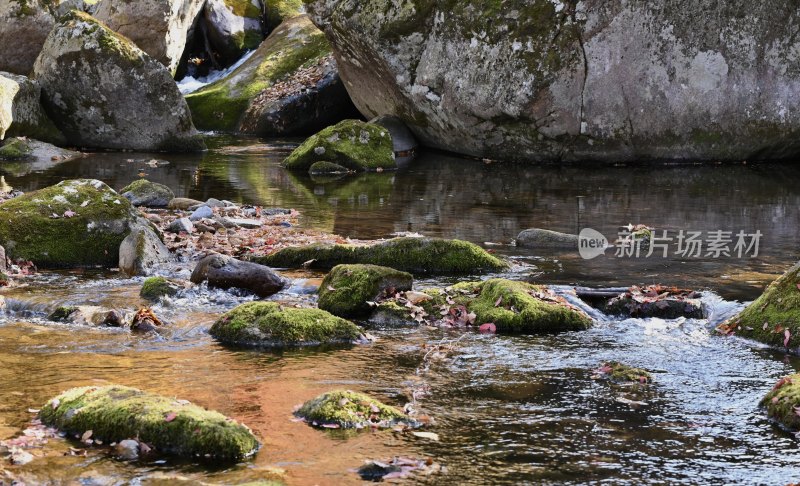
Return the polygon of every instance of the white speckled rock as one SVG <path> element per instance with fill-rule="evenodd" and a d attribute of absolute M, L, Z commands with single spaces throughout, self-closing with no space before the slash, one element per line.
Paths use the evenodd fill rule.
<path fill-rule="evenodd" d="M 702 0 L 691 2 L 672 0 L 530 0 L 439 2 L 431 0 L 312 0 L 305 6 L 332 43 L 343 81 L 357 106 L 366 117 L 391 114 L 399 116 L 426 145 L 480 157 L 528 161 L 635 160 L 670 159 L 699 160 L 790 159 L 800 154 L 800 40 L 794 34 L 800 27 L 800 12 L 794 3 L 772 0 L 758 2 Z"/>
<path fill-rule="evenodd" d="M 86 147 L 156 151 L 196 151 L 205 149 L 202 139 L 195 129 L 186 103 L 169 73 L 162 65 L 138 48 L 128 39 L 112 31 L 88 14 L 73 11 L 60 19 L 48 37 L 41 53 L 34 66 L 34 78 L 42 87 L 45 107 L 71 144 Z"/>

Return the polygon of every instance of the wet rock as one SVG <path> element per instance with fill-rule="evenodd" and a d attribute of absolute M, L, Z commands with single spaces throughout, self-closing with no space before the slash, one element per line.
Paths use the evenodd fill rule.
<path fill-rule="evenodd" d="M 287 283 L 285 279 L 268 267 L 260 264 L 238 260 L 228 256 L 215 254 L 205 257 L 198 263 L 193 272 L 190 279 L 193 283 L 198 284 L 207 281 L 209 286 L 223 289 L 236 288 L 247 290 L 261 297 L 268 297 L 282 290 Z"/>
<path fill-rule="evenodd" d="M 7 136 L 11 137 L 20 136 L 29 137 L 49 143 L 58 144 L 66 144 L 66 138 L 56 126 L 45 112 L 41 104 L 41 89 L 38 83 L 24 76 L 4 72 L 0 72 L 0 140 Z"/>
<path fill-rule="evenodd" d="M 121 243 L 119 249 L 119 267 L 122 272 L 130 276 L 149 275 L 156 266 L 174 261 L 174 258 L 160 238 L 151 227 L 135 227 L 128 236 Z"/>
<path fill-rule="evenodd" d="M 136 461 L 139 457 L 139 443 L 135 440 L 127 439 L 119 442 L 114 448 L 114 453 L 117 458 L 124 461 Z"/>
<path fill-rule="evenodd" d="M 345 4 L 335 0 L 306 1 L 306 7 L 332 43 L 341 74 L 357 107 L 367 118 L 389 113 L 400 117 L 426 145 L 468 155 L 502 160 L 583 162 L 590 159 L 613 162 L 669 159 L 698 160 L 794 159 L 800 151 L 800 99 L 793 95 L 800 76 L 800 57 L 794 54 L 798 15 L 782 1 L 769 0 L 756 4 L 742 0 L 720 3 L 704 0 L 671 9 L 660 2 L 614 0 L 603 2 L 520 1 L 439 3 L 431 0 L 409 3 L 368 0 Z M 753 57 L 752 46 L 769 46 L 765 55 Z M 730 35 L 711 35 L 728 30 Z"/>
<path fill-rule="evenodd" d="M 382 127 L 365 123 L 358 120 L 345 120 L 335 125 L 327 128 L 309 138 L 289 155 L 283 164 L 288 170 L 303 171 L 308 171 L 315 162 L 326 161 L 338 164 L 355 171 L 372 171 L 396 168 L 391 137 L 388 130 Z"/>
<path fill-rule="evenodd" d="M 123 198 L 101 181 L 84 179 L 64 181 L 54 186 L 19 196 L 0 204 L 0 242 L 6 249 L 11 260 L 21 259 L 33 261 L 39 268 L 58 268 L 101 265 L 115 268 L 119 262 L 119 247 L 134 226 L 138 225 L 138 214 L 127 200 Z"/>
<path fill-rule="evenodd" d="M 182 210 L 184 211 L 192 209 L 197 206 L 205 204 L 201 201 L 188 198 L 173 198 L 168 204 L 168 208 L 174 210 Z"/>
<path fill-rule="evenodd" d="M 626 365 L 616 361 L 610 361 L 602 364 L 595 372 L 595 378 L 608 380 L 616 384 L 625 384 L 644 385 L 652 383 L 652 375 L 646 370 Z"/>
<path fill-rule="evenodd" d="M 223 65 L 231 65 L 247 51 L 258 48 L 264 38 L 264 33 L 262 27 L 262 6 L 260 0 L 207 0 L 204 7 L 206 30 L 209 42 L 219 57 L 218 61 Z"/>
<path fill-rule="evenodd" d="M 503 279 L 493 279 L 481 282 L 465 282 L 457 284 L 443 291 L 432 289 L 427 292 L 434 299 L 421 302 L 417 312 L 418 320 L 433 319 L 435 324 L 451 327 L 479 326 L 492 324 L 492 332 L 507 334 L 550 334 L 571 331 L 586 330 L 592 326 L 592 319 L 579 309 L 573 306 L 544 287 Z"/>
<path fill-rule="evenodd" d="M 369 325 L 376 328 L 398 328 L 414 326 L 418 326 L 419 322 L 414 319 L 413 310 L 392 300 L 378 303 L 373 312 L 366 319 Z"/>
<path fill-rule="evenodd" d="M 194 225 L 189 218 L 179 218 L 172 222 L 167 228 L 167 232 L 179 234 L 180 232 L 191 233 L 194 229 Z"/>
<path fill-rule="evenodd" d="M 411 274 L 390 268 L 373 265 L 355 264 L 353 265 L 339 265 L 333 268 L 323 281 L 319 290 L 319 308 L 341 317 L 360 317 L 370 314 L 373 309 L 374 302 L 380 296 L 388 294 L 392 296 L 395 292 L 411 290 L 413 283 L 413 278 Z"/>
<path fill-rule="evenodd" d="M 800 262 L 791 268 L 779 278 L 767 286 L 761 296 L 748 306 L 738 315 L 719 326 L 718 331 L 727 335 L 735 334 L 739 336 L 757 341 L 796 354 L 800 354 Z"/>
<path fill-rule="evenodd" d="M 34 66 L 33 77 L 42 87 L 44 105 L 71 144 L 98 148 L 185 152 L 205 150 L 202 138 L 194 128 L 189 110 L 170 73 L 159 63 L 141 50 L 129 40 L 112 31 L 89 15 L 77 11 L 73 11 L 60 19 L 51 32 Z"/>
<path fill-rule="evenodd" d="M 279 268 L 295 268 L 303 266 L 320 269 L 330 269 L 340 264 L 370 264 L 384 266 L 418 275 L 475 274 L 507 270 L 508 264 L 474 244 L 465 241 L 429 238 L 402 237 L 376 243 L 368 246 L 330 245 L 314 245 L 286 248 L 267 256 L 252 258 L 252 261 Z"/>
<path fill-rule="evenodd" d="M 87 306 L 61 306 L 55 309 L 48 317 L 50 321 L 69 323 L 77 325 L 94 326 L 121 327 L 125 324 L 125 319 L 123 313 L 117 310 L 98 306 Z"/>
<path fill-rule="evenodd" d="M 174 198 L 174 194 L 170 188 L 162 184 L 151 182 L 145 179 L 138 179 L 119 191 L 121 195 L 129 200 L 132 205 L 156 208 L 167 207 L 170 201 Z"/>
<path fill-rule="evenodd" d="M 0 146 L 0 160 L 11 161 L 20 161 L 29 162 L 34 164 L 51 165 L 55 162 L 61 162 L 71 160 L 82 156 L 81 153 L 57 147 L 48 143 L 42 142 L 32 139 L 20 137 L 6 139 L 1 148 Z"/>
<path fill-rule="evenodd" d="M 379 125 L 387 129 L 391 135 L 394 153 L 404 156 L 413 153 L 418 149 L 419 145 L 415 137 L 402 120 L 396 116 L 384 115 L 373 119 L 368 123 Z"/>
<path fill-rule="evenodd" d="M 517 247 L 537 249 L 561 249 L 578 251 L 579 238 L 578 235 L 562 233 L 543 229 L 534 228 L 522 231 L 516 238 Z"/>
<path fill-rule="evenodd" d="M 134 2 L 123 0 L 101 0 L 94 15 L 111 29 L 129 39 L 150 56 L 164 65 L 171 74 L 175 73 L 185 49 L 188 39 L 193 33 L 193 26 L 203 9 L 204 0 L 180 0 L 169 2 L 158 0 L 138 0 Z"/>
<path fill-rule="evenodd" d="M 259 447 L 259 443 L 248 428 L 217 412 L 206 410 L 187 401 L 147 393 L 137 389 L 116 385 L 100 387 L 85 387 L 71 389 L 50 400 L 41 408 L 40 415 L 41 421 L 71 435 L 92 431 L 92 437 L 101 440 L 105 443 L 120 442 L 134 437 L 154 448 L 156 452 L 220 462 L 236 462 L 254 454 Z"/>
<path fill-rule="evenodd" d="M 323 35 L 304 14 L 287 20 L 277 27 L 249 58 L 229 75 L 186 96 L 195 123 L 201 129 L 255 134 L 263 136 L 290 135 L 306 135 L 338 121 L 346 114 L 354 111 L 348 97 L 339 80 L 329 46 Z"/>
<path fill-rule="evenodd" d="M 798 415 L 797 410 L 800 406 L 800 374 L 794 374 L 781 379 L 774 385 L 772 389 L 762 400 L 760 405 L 765 408 L 769 418 L 781 426 L 790 431 L 800 431 L 800 415 Z"/>
<path fill-rule="evenodd" d="M 53 2 L 45 0 L 31 0 L 27 1 L 9 0 L 0 0 L 0 45 L 4 47 L 0 51 L 0 71 L 6 71 L 24 76 L 30 72 L 47 36 L 55 23 L 52 7 Z"/>
<path fill-rule="evenodd" d="M 212 218 L 214 214 L 212 209 L 208 205 L 203 205 L 194 210 L 188 218 L 192 221 L 197 221 L 208 218 Z"/>
<path fill-rule="evenodd" d="M 299 308 L 284 308 L 274 302 L 250 302 L 239 306 L 224 315 L 214 323 L 209 333 L 222 343 L 245 346 L 260 347 L 280 347 L 313 346 L 329 344 L 351 344 L 364 339 L 361 328 L 350 322 L 319 309 Z"/>
<path fill-rule="evenodd" d="M 303 419 L 311 425 L 318 427 L 352 428 L 391 427 L 400 423 L 412 425 L 416 423 L 399 409 L 384 404 L 364 394 L 346 390 L 336 390 L 319 396 L 305 403 L 296 411 L 295 415 Z"/>
<path fill-rule="evenodd" d="M 134 333 L 144 334 L 153 332 L 157 333 L 164 324 L 150 308 L 142 308 L 135 313 L 131 321 L 130 326 L 131 331 Z"/>
<path fill-rule="evenodd" d="M 179 284 L 162 277 L 149 277 L 144 281 L 139 296 L 150 301 L 159 301 L 162 297 L 169 296 L 174 296 L 184 287 Z"/>
<path fill-rule="evenodd" d="M 335 163 L 326 161 L 319 161 L 321 162 L 316 162 L 310 166 L 309 170 L 309 174 L 313 176 L 324 175 L 340 175 L 347 174 L 350 172 L 347 168 Z"/>
<path fill-rule="evenodd" d="M 637 318 L 648 318 L 653 317 L 665 319 L 675 319 L 681 317 L 699 319 L 703 319 L 705 315 L 701 299 L 701 294 L 698 292 L 657 285 L 645 287 L 632 287 L 625 292 L 609 300 L 599 307 L 607 314 L 627 316 Z"/>

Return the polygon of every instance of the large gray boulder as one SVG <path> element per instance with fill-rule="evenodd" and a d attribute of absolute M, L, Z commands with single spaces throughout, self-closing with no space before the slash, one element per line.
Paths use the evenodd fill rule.
<path fill-rule="evenodd" d="M 0 72 L 0 140 L 7 136 L 25 136 L 35 138 L 44 142 L 58 144 L 64 144 L 67 140 L 45 112 L 41 104 L 41 88 L 36 82 L 26 77 L 6 72 Z"/>
<path fill-rule="evenodd" d="M 129 235 L 121 243 L 119 249 L 119 267 L 122 272 L 131 276 L 143 276 L 150 275 L 156 266 L 175 260 L 172 255 L 156 233 L 154 229 L 146 225 L 142 224 L 133 228 Z"/>
<path fill-rule="evenodd" d="M 6 71 L 23 75 L 29 74 L 36 59 L 55 21 L 50 5 L 54 2 L 43 0 L 0 0 L 0 47 L 0 71 Z"/>
<path fill-rule="evenodd" d="M 243 261 L 227 256 L 219 254 L 212 254 L 202 259 L 195 268 L 190 278 L 191 282 L 199 284 L 207 280 L 209 287 L 225 289 L 236 288 L 247 290 L 261 297 L 268 297 L 278 292 L 284 288 L 287 282 L 284 278 L 270 268 L 256 263 Z"/>
<path fill-rule="evenodd" d="M 130 39 L 141 49 L 168 68 L 171 73 L 175 73 L 195 24 L 203 8 L 205 0 L 178 0 L 174 1 L 164 0 L 101 0 L 95 12 L 95 17 L 105 23 L 113 30 Z"/>
<path fill-rule="evenodd" d="M 232 64 L 247 51 L 255 49 L 260 45 L 264 38 L 263 23 L 262 17 L 263 7 L 260 0 L 207 0 L 204 9 L 208 39 L 225 65 Z"/>
<path fill-rule="evenodd" d="M 45 107 L 71 143 L 86 147 L 151 151 L 196 151 L 204 149 L 203 141 L 195 129 L 187 106 L 168 71 L 157 61 L 142 51 L 128 39 L 114 32 L 88 14 L 72 11 L 60 19 L 48 37 L 34 67 L 34 77 L 42 87 Z"/>
<path fill-rule="evenodd" d="M 440 2 L 429 0 L 390 2 L 383 0 L 311 0 L 306 7 L 332 43 L 342 77 L 358 109 L 368 117 L 386 114 L 398 115 L 426 145 L 475 156 L 524 161 L 621 161 L 663 159 L 710 160 L 779 159 L 796 157 L 800 151 L 800 41 L 795 34 L 800 27 L 800 11 L 795 3 L 773 0 L 759 2 L 703 0 L 685 2 L 674 0 L 589 0 L 578 2 L 531 0 Z"/>

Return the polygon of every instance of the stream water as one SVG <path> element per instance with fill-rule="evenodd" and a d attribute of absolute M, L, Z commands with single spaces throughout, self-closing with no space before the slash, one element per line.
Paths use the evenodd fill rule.
<path fill-rule="evenodd" d="M 800 368 L 800 361 L 748 342 L 714 335 L 713 326 L 736 312 L 796 260 L 800 201 L 799 168 L 781 165 L 602 167 L 517 166 L 490 164 L 430 152 L 399 172 L 365 175 L 327 183 L 287 173 L 278 166 L 294 142 L 215 137 L 209 153 L 197 156 L 103 153 L 49 166 L 3 164 L 0 183 L 26 192 L 77 176 L 101 179 L 118 189 L 140 176 L 169 185 L 177 195 L 201 199 L 212 197 L 302 211 L 302 225 L 352 237 L 381 238 L 400 232 L 459 238 L 482 244 L 520 264 L 506 277 L 556 285 L 608 287 L 647 283 L 674 284 L 703 290 L 708 320 L 611 319 L 594 312 L 598 324 L 589 331 L 549 336 L 465 335 L 447 356 L 420 373 L 426 345 L 461 337 L 461 332 L 427 328 L 373 330 L 377 343 L 345 349 L 272 352 L 230 349 L 216 343 L 205 333 L 218 315 L 249 298 L 201 287 L 154 308 L 171 323 L 163 336 L 136 336 L 116 330 L 58 325 L 44 319 L 48 310 L 64 303 L 136 308 L 141 279 L 126 279 L 108 271 L 44 272 L 5 292 L 9 310 L 0 320 L 0 440 L 20 434 L 45 400 L 74 385 L 119 383 L 186 399 L 227 414 L 249 425 L 265 444 L 253 461 L 220 470 L 168 458 L 122 464 L 96 449 L 85 456 L 62 455 L 75 443 L 51 439 L 47 455 L 13 471 L 29 483 L 120 484 L 172 484 L 178 481 L 236 485 L 268 476 L 273 468 L 283 469 L 288 484 L 347 484 L 361 481 L 353 471 L 366 460 L 397 456 L 430 457 L 448 472 L 410 480 L 438 484 L 533 483 L 588 483 L 785 484 L 800 475 L 800 456 L 795 438 L 767 422 L 757 403 L 777 379 Z M 509 245 L 521 229 L 539 227 L 572 232 L 591 226 L 611 238 L 628 222 L 668 230 L 763 232 L 758 258 L 615 258 L 612 253 L 588 262 L 574 252 L 534 252 Z M 320 431 L 292 420 L 292 407 L 333 388 L 354 388 L 401 407 L 408 399 L 409 390 L 422 384 L 429 390 L 418 406 L 435 419 L 439 442 L 386 431 L 346 435 L 338 431 Z M 592 379 L 592 370 L 605 360 L 617 360 L 654 371 L 655 381 L 641 406 L 628 403 L 624 391 Z M 305 282 L 318 282 L 320 273 L 286 272 L 297 284 L 270 299 L 292 302 L 314 299 L 302 291 Z M 453 279 L 431 279 L 417 285 L 447 286 Z M 153 157 L 170 162 L 153 169 L 145 163 Z"/>

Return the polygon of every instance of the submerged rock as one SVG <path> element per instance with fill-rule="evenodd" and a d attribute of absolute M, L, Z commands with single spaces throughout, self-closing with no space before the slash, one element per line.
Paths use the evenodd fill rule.
<path fill-rule="evenodd" d="M 188 39 L 193 34 L 193 26 L 203 9 L 204 0 L 178 0 L 169 2 L 161 0 L 139 0 L 135 1 L 119 0 L 101 0 L 94 14 L 97 19 L 108 25 L 111 29 L 133 41 L 138 47 L 167 68 L 170 73 L 174 74 L 183 55 Z"/>
<path fill-rule="evenodd" d="M 637 384 L 642 385 L 652 383 L 652 375 L 644 369 L 636 368 L 614 361 L 604 363 L 595 371 L 596 377 L 606 379 L 617 384 Z"/>
<path fill-rule="evenodd" d="M 6 248 L 9 258 L 30 260 L 42 268 L 57 268 L 100 265 L 115 268 L 119 262 L 119 247 L 134 226 L 138 225 L 138 214 L 126 199 L 121 197 L 104 183 L 96 180 L 79 179 L 64 181 L 54 186 L 25 194 L 0 204 L 0 243 Z"/>
<path fill-rule="evenodd" d="M 322 161 L 318 162 L 314 162 L 309 169 L 309 174 L 313 176 L 326 175 L 342 175 L 347 174 L 350 172 L 347 168 L 335 163 L 326 161 Z"/>
<path fill-rule="evenodd" d="M 719 331 L 725 334 L 733 334 L 769 345 L 773 347 L 790 351 L 796 354 L 800 354 L 800 263 L 798 263 L 767 287 L 762 295 L 743 310 L 740 314 L 718 327 Z"/>
<path fill-rule="evenodd" d="M 256 263 L 238 260 L 229 256 L 215 254 L 204 257 L 196 266 L 190 278 L 193 283 L 197 284 L 207 281 L 209 286 L 224 289 L 237 288 L 247 290 L 254 293 L 260 297 L 268 297 L 278 292 L 284 288 L 287 281 L 269 267 Z"/>
<path fill-rule="evenodd" d="M 117 385 L 101 387 L 85 387 L 71 389 L 52 399 L 41 408 L 40 415 L 42 422 L 67 433 L 81 435 L 91 430 L 93 438 L 99 439 L 106 443 L 119 442 L 134 438 L 146 443 L 160 453 L 224 462 L 237 462 L 254 454 L 260 445 L 248 428 L 217 412 L 206 410 L 187 401 L 155 395 L 133 388 Z"/>
<path fill-rule="evenodd" d="M 676 319 L 680 317 L 698 319 L 703 319 L 705 315 L 700 292 L 656 285 L 645 287 L 639 287 L 635 286 L 609 300 L 599 307 L 607 314 L 627 316 L 637 318 L 649 318 Z"/>
<path fill-rule="evenodd" d="M 508 269 L 508 264 L 476 245 L 465 241 L 430 238 L 401 237 L 365 246 L 335 245 L 311 245 L 303 247 L 286 248 L 267 256 L 251 258 L 253 261 L 274 267 L 293 268 L 305 265 L 320 269 L 330 269 L 340 264 L 370 264 L 389 267 L 414 274 L 442 275 L 451 274 L 476 274 L 500 271 Z"/>
<path fill-rule="evenodd" d="M 327 344 L 351 344 L 364 338 L 361 328 L 350 322 L 319 309 L 282 308 L 279 304 L 271 302 L 250 302 L 239 306 L 227 313 L 214 323 L 209 333 L 221 342 L 228 344 L 257 347 L 279 347 L 312 346 Z"/>
<path fill-rule="evenodd" d="M 169 296 L 175 296 L 184 287 L 163 277 L 149 277 L 144 281 L 141 289 L 139 295 L 143 298 L 150 301 L 159 301 L 162 297 Z"/>
<path fill-rule="evenodd" d="M 769 418 L 790 431 L 800 431 L 800 415 L 796 412 L 800 406 L 800 374 L 795 374 L 783 378 L 776 383 L 773 388 L 762 400 L 760 405 L 765 408 Z"/>
<path fill-rule="evenodd" d="M 41 89 L 38 83 L 24 76 L 4 72 L 0 72 L 0 139 L 9 136 L 24 136 L 55 144 L 65 144 L 67 140 L 45 112 L 41 104 Z"/>
<path fill-rule="evenodd" d="M 122 196 L 126 198 L 135 206 L 142 206 L 154 208 L 168 207 L 169 202 L 175 198 L 173 191 L 168 187 L 162 184 L 152 182 L 145 179 L 138 179 L 119 191 Z"/>
<path fill-rule="evenodd" d="M 799 25 L 795 6 L 779 0 L 758 2 L 702 0 L 678 5 L 644 1 L 567 2 L 546 0 L 529 0 L 440 2 L 425 0 L 411 2 L 311 0 L 305 6 L 333 44 L 341 75 L 359 110 L 368 118 L 388 113 L 402 118 L 425 145 L 479 157 L 526 161 L 569 161 L 715 160 L 795 159 L 800 150 L 800 99 L 795 94 L 800 78 L 800 60 L 793 35 Z M 761 52 L 752 46 L 765 46 Z"/>
<path fill-rule="evenodd" d="M 172 77 L 162 65 L 142 51 L 128 39 L 116 33 L 89 15 L 75 10 L 60 19 L 48 37 L 43 49 L 34 66 L 34 78 L 42 87 L 45 106 L 70 143 L 88 147 L 150 151 L 171 151 L 180 152 L 205 150 L 205 145 L 193 125 L 190 112 Z"/>
<path fill-rule="evenodd" d="M 96 326 L 121 327 L 125 326 L 125 316 L 121 311 L 113 309 L 97 306 L 82 305 L 80 306 L 60 306 L 48 315 L 48 319 L 55 322 L 61 322 L 79 325 Z"/>
<path fill-rule="evenodd" d="M 524 230 L 517 236 L 516 241 L 518 247 L 538 249 L 561 249 L 578 251 L 579 237 L 576 235 L 557 232 L 543 229 L 534 228 Z"/>
<path fill-rule="evenodd" d="M 340 317 L 358 317 L 370 314 L 374 309 L 372 304 L 380 296 L 386 293 L 393 294 L 398 291 L 407 291 L 412 289 L 413 279 L 411 274 L 390 268 L 373 265 L 355 264 L 351 265 L 339 265 L 333 268 L 320 285 L 318 307 Z"/>
<path fill-rule="evenodd" d="M 386 405 L 364 394 L 346 390 L 338 390 L 323 394 L 305 403 L 295 412 L 296 416 L 304 419 L 308 423 L 317 427 L 332 426 L 338 428 L 347 428 L 390 427 L 400 423 L 413 424 L 414 422 L 407 415 L 397 408 Z"/>
<path fill-rule="evenodd" d="M 130 276 L 147 275 L 151 273 L 154 267 L 161 264 L 170 262 L 175 259 L 161 239 L 151 227 L 147 226 L 134 227 L 131 232 L 121 243 L 119 249 L 119 267 L 122 272 Z"/>
<path fill-rule="evenodd" d="M 5 71 L 25 76 L 30 72 L 36 59 L 55 21 L 51 6 L 55 3 L 48 0 L 0 0 L 0 47 L 0 71 Z"/>
<path fill-rule="evenodd" d="M 324 89 L 313 102 L 298 103 L 304 111 L 293 114 L 294 119 L 289 119 L 291 104 L 284 108 L 278 100 L 289 98 L 306 85 L 295 88 L 290 81 L 296 73 L 312 66 L 318 66 L 322 59 L 330 56 L 330 47 L 324 36 L 311 22 L 307 16 L 300 16 L 283 22 L 244 63 L 227 76 L 186 96 L 195 123 L 200 129 L 235 132 L 244 132 L 262 135 L 291 135 L 304 134 L 320 125 L 340 119 L 334 118 L 338 114 L 322 107 L 334 106 L 342 100 L 342 90 Z"/>
<path fill-rule="evenodd" d="M 396 168 L 392 140 L 388 130 L 380 126 L 365 123 L 358 120 L 345 120 L 335 125 L 327 128 L 309 138 L 289 155 L 283 164 L 288 170 L 308 171 L 314 163 L 322 161 L 332 162 L 356 171 L 372 171 Z"/>
<path fill-rule="evenodd" d="M 219 61 L 224 65 L 231 65 L 247 51 L 258 48 L 264 38 L 264 33 L 262 27 L 262 6 L 260 0 L 207 0 L 204 7 L 205 23 L 207 30 L 208 39 L 219 57 Z"/>
<path fill-rule="evenodd" d="M 22 137 L 8 138 L 0 149 L 0 160 L 15 161 L 21 161 L 44 164 L 50 164 L 54 162 L 61 162 L 74 159 L 82 156 L 81 153 L 57 147 L 48 143 Z"/>

